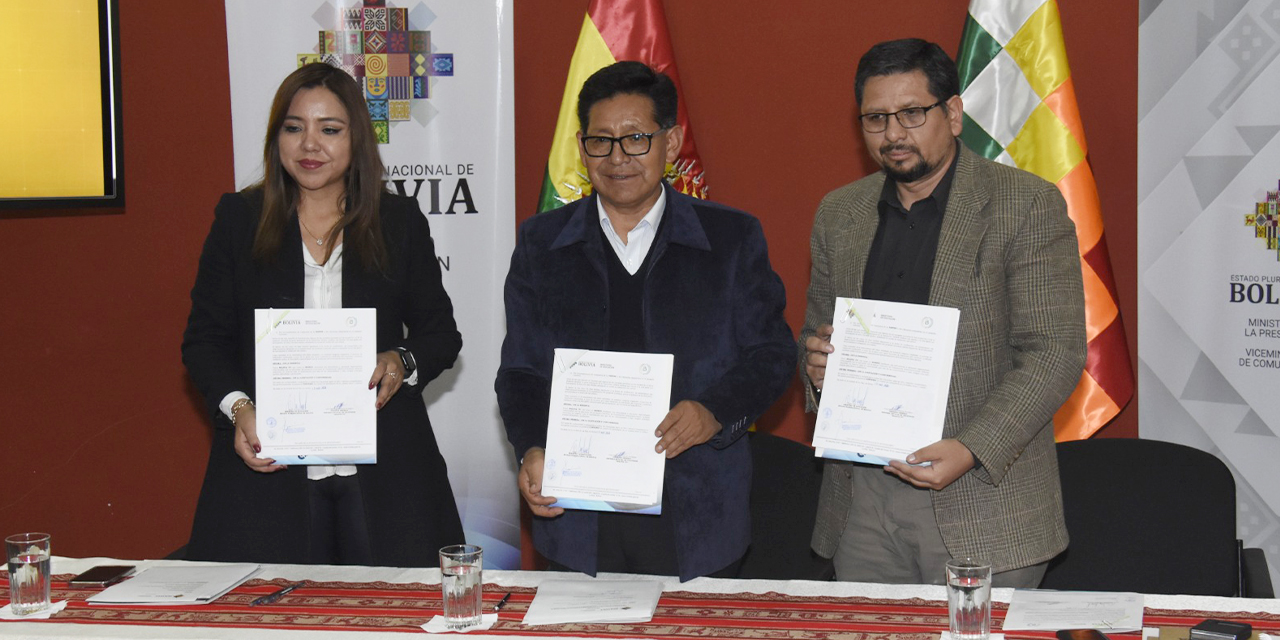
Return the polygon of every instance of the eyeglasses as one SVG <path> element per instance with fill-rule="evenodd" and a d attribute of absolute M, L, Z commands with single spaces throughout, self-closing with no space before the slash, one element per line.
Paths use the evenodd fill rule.
<path fill-rule="evenodd" d="M 615 143 L 619 145 L 626 156 L 639 156 L 647 154 L 650 150 L 652 145 L 652 138 L 667 129 L 663 128 L 651 133 L 637 133 L 619 137 L 599 136 L 583 136 L 581 140 L 586 155 L 590 157 L 606 157 L 612 154 Z"/>
<path fill-rule="evenodd" d="M 927 112 L 931 109 L 945 104 L 946 100 L 941 100 L 931 105 L 922 107 L 910 107 L 891 113 L 872 113 L 864 114 L 859 117 L 864 130 L 869 133 L 880 133 L 887 129 L 890 116 L 894 116 L 902 127 L 908 129 L 920 127 L 926 122 Z"/>

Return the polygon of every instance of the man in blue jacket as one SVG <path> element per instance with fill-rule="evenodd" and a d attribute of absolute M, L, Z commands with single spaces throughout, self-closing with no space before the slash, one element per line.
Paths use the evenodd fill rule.
<path fill-rule="evenodd" d="M 533 513 L 534 546 L 557 567 L 594 574 L 598 571 L 678 575 L 684 580 L 703 575 L 735 576 L 749 544 L 750 450 L 743 436 L 755 419 L 777 399 L 789 383 L 794 357 L 792 334 L 783 317 L 784 285 L 771 267 L 760 222 L 749 214 L 680 194 L 663 182 L 666 166 L 677 158 L 684 136 L 677 122 L 677 96 L 673 81 L 638 62 L 618 62 L 591 75 L 578 96 L 579 152 L 595 191 L 592 196 L 530 219 L 521 226 L 505 288 L 507 328 L 495 390 L 509 439 L 521 461 L 518 486 Z M 570 348 L 674 354 L 671 410 L 655 429 L 656 449 L 667 457 L 661 516 L 554 509 L 555 498 L 541 493 L 554 348 Z"/>

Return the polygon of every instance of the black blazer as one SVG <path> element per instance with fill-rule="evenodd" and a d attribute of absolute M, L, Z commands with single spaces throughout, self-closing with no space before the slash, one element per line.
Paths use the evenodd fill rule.
<path fill-rule="evenodd" d="M 251 471 L 233 451 L 233 425 L 217 407 L 226 394 L 239 390 L 254 396 L 254 308 L 302 308 L 304 279 L 302 239 L 297 224 L 289 224 L 277 258 L 264 264 L 252 260 L 252 247 L 263 200 L 259 191 L 223 195 L 201 255 L 182 352 L 190 376 L 206 402 L 215 428 L 211 452 L 187 552 L 189 559 L 291 563 L 307 562 L 309 513 L 305 468 L 297 466 L 268 475 Z M 436 566 L 438 547 L 464 541 L 457 509 L 421 395 L 424 385 L 453 364 L 461 347 L 449 297 L 444 290 L 429 227 L 415 200 L 383 193 L 380 217 L 391 264 L 385 274 L 365 270 L 355 249 L 344 246 L 342 293 L 344 308 L 369 307 L 376 308 L 378 352 L 402 346 L 411 350 L 418 364 L 418 384 L 401 388 L 378 413 L 378 464 L 360 466 L 359 479 L 376 564 L 399 566 Z"/>

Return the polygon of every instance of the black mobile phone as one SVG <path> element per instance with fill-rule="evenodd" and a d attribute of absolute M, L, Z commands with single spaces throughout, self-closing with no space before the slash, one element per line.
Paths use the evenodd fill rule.
<path fill-rule="evenodd" d="M 97 565 L 72 578 L 69 584 L 73 587 L 106 587 L 119 581 L 133 573 L 135 567 L 131 565 Z"/>
<path fill-rule="evenodd" d="M 1059 640 L 1109 640 L 1108 636 L 1095 629 L 1068 629 L 1056 631 L 1056 635 Z"/>
<path fill-rule="evenodd" d="M 1251 625 L 1244 623 L 1225 621 L 1214 619 L 1208 619 L 1191 628 L 1189 635 L 1192 640 L 1247 640 L 1252 634 Z"/>

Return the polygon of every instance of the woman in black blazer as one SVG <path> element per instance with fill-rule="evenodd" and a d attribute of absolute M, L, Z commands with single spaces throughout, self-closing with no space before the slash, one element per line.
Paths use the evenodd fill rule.
<path fill-rule="evenodd" d="M 290 563 L 333 563 L 402 566 L 436 566 L 439 547 L 464 541 L 458 512 L 421 395 L 423 386 L 453 364 L 461 346 L 427 223 L 415 200 L 384 192 L 383 168 L 361 87 L 341 69 L 318 63 L 303 66 L 283 80 L 272 104 L 265 143 L 263 180 L 245 191 L 223 195 L 201 255 L 182 352 L 190 376 L 206 401 L 216 429 L 187 552 L 188 559 Z M 373 465 L 287 468 L 255 456 L 259 448 L 254 404 L 254 312 L 255 308 L 377 308 L 378 356 L 369 387 L 377 386 L 377 463 Z"/>

